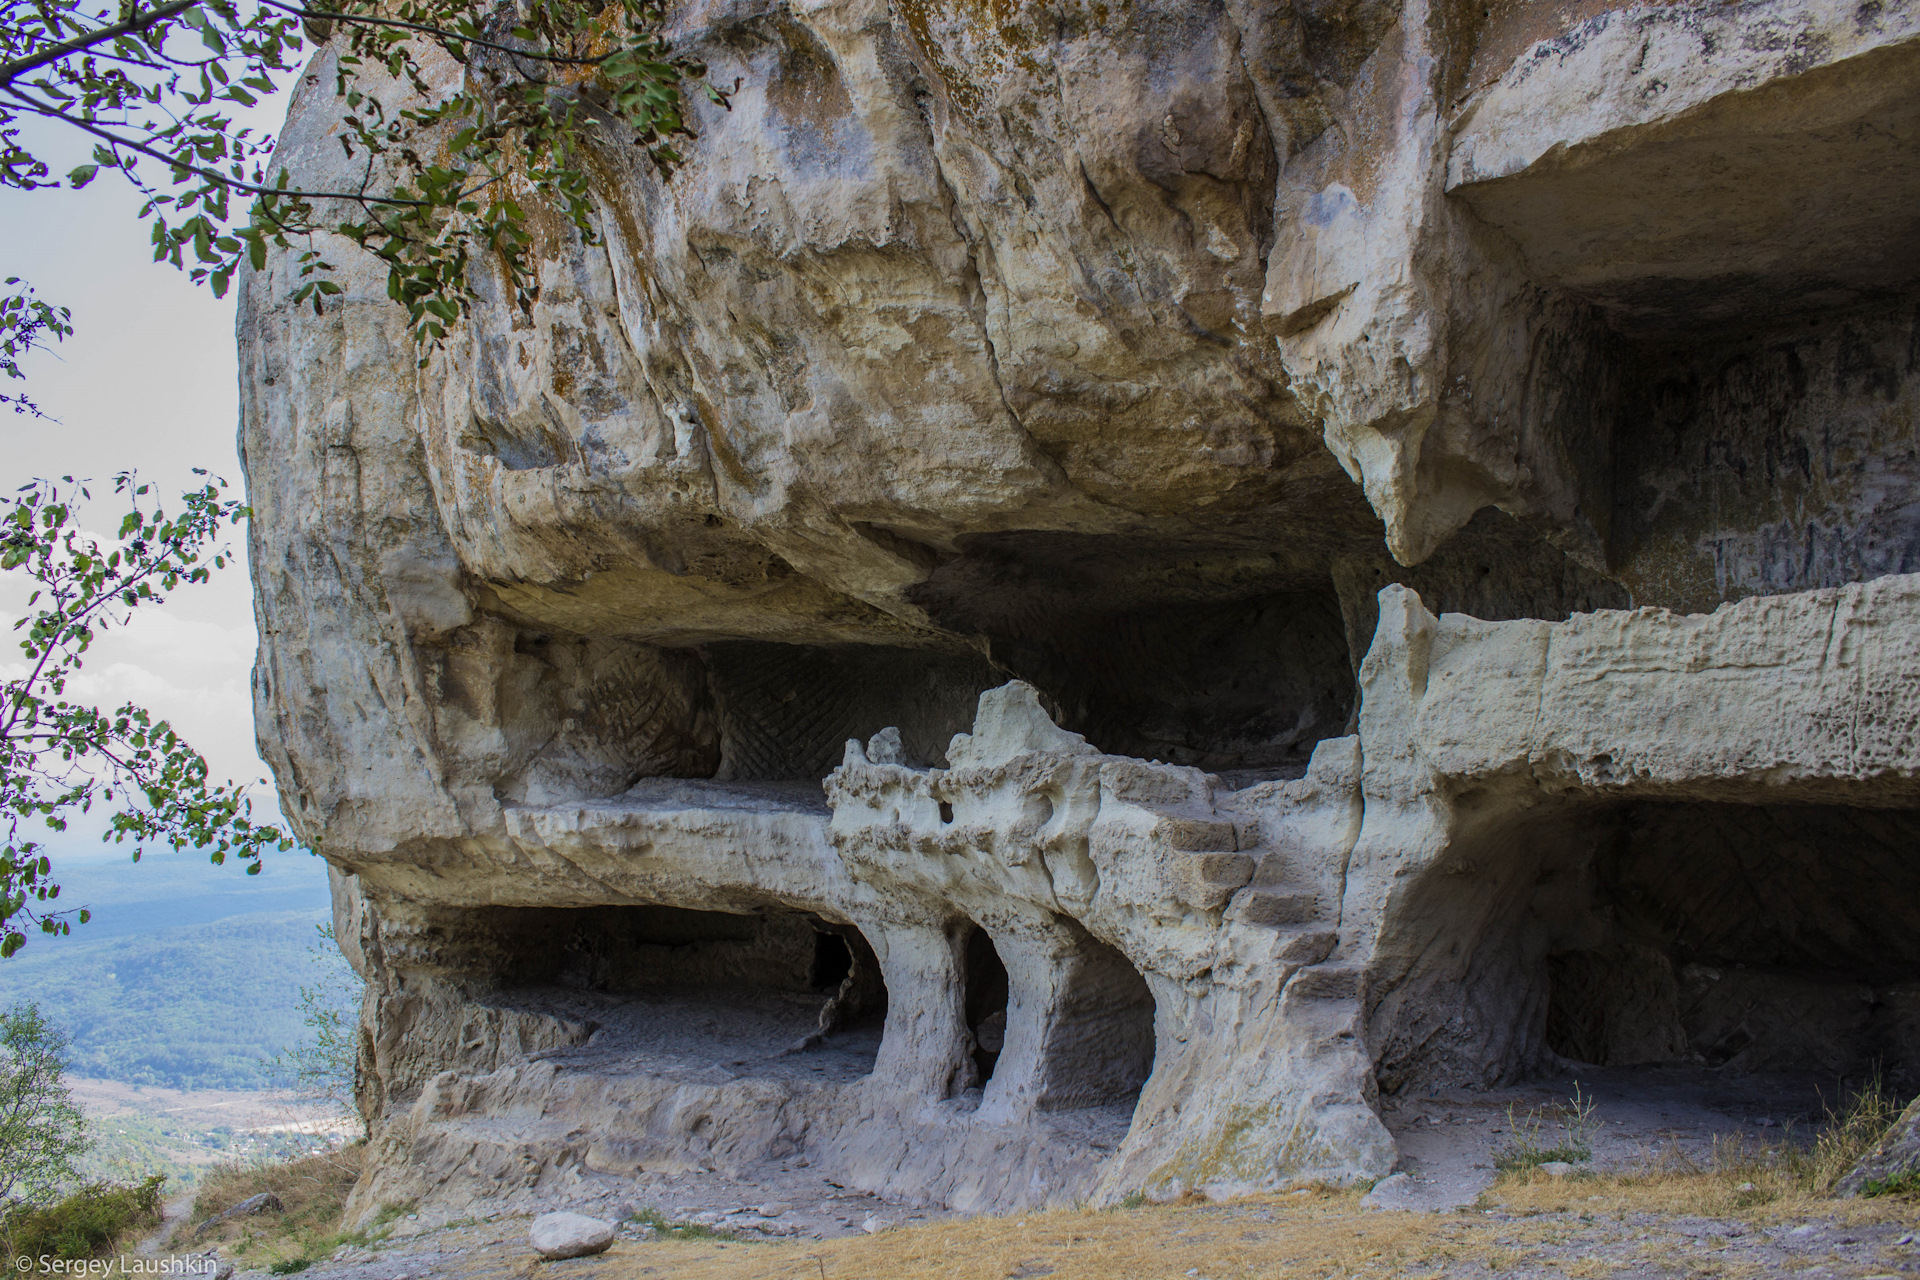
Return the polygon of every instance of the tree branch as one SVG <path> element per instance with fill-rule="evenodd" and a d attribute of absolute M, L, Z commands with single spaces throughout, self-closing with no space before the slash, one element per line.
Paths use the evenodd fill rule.
<path fill-rule="evenodd" d="M 94 135 L 115 146 L 124 147 L 170 167 L 190 173 L 218 186 L 252 195 L 318 200 L 345 199 L 359 204 L 415 207 L 435 207 L 434 202 L 375 196 L 359 193 L 320 191 L 273 187 L 245 181 L 184 161 L 161 150 L 111 132 L 105 128 L 28 97 L 15 86 L 0 84 L 0 90 L 9 94 L 35 114 L 65 123 Z M 463 199 L 490 184 L 482 184 L 469 191 L 464 191 L 456 198 Z"/>
<path fill-rule="evenodd" d="M 197 6 L 202 0 L 171 0 L 147 13 L 107 27 L 99 28 L 51 46 L 37 53 L 0 65 L 0 87 L 9 86 L 14 79 L 21 75 L 122 36 L 140 34 L 157 24 Z"/>
<path fill-rule="evenodd" d="M 532 60 L 554 63 L 597 65 L 612 55 L 572 56 L 526 51 L 476 37 L 467 37 L 447 29 L 397 20 L 357 14 L 350 14 L 281 3 L 276 0 L 260 0 L 263 6 L 307 19 L 329 20 L 353 25 L 386 27 L 414 31 L 433 36 L 441 40 L 488 49 Z"/>

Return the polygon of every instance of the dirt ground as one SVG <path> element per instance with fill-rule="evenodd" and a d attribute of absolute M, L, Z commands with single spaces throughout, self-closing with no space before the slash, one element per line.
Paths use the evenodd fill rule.
<path fill-rule="evenodd" d="M 1388 1196 L 1395 1208 L 1442 1209 L 1469 1204 L 1495 1180 L 1493 1153 L 1514 1144 L 1513 1122 L 1534 1113 L 1543 1119 L 1539 1140 L 1548 1145 L 1564 1138 L 1559 1119 L 1578 1091 L 1592 1103 L 1592 1164 L 1600 1169 L 1620 1169 L 1658 1162 L 1707 1166 L 1717 1146 L 1732 1140 L 1755 1146 L 1775 1145 L 1810 1135 L 1841 1101 L 1848 1083 L 1801 1074 L 1758 1074 L 1732 1076 L 1694 1067 L 1589 1068 L 1500 1090 L 1435 1092 L 1424 1097 L 1386 1100 L 1382 1114 L 1402 1153 L 1401 1169 L 1409 1181 Z"/>
<path fill-rule="evenodd" d="M 527 1245 L 525 1217 L 445 1223 L 397 1207 L 384 1239 L 330 1245 L 301 1273 L 316 1280 L 641 1280 L 1038 1280 L 1221 1280 L 1354 1277 L 1823 1277 L 1892 1280 L 1920 1274 L 1920 1199 L 1840 1200 L 1814 1194 L 1766 1152 L 1810 1137 L 1839 1098 L 1839 1083 L 1800 1077 L 1724 1077 L 1702 1070 L 1583 1071 L 1576 1084 L 1591 1106 L 1579 1134 L 1593 1156 L 1557 1177 L 1542 1168 L 1496 1171 L 1523 1138 L 1543 1147 L 1562 1143 L 1576 1078 L 1536 1080 L 1515 1089 L 1389 1100 L 1383 1111 L 1403 1150 L 1403 1177 L 1370 1192 L 1313 1187 L 1241 1200 L 965 1218 L 840 1189 L 798 1159 L 738 1181 L 713 1172 L 581 1183 L 551 1205 L 627 1221 L 619 1241 L 598 1258 L 543 1264 Z M 242 1270 L 236 1280 L 267 1280 L 267 1273 Z"/>
<path fill-rule="evenodd" d="M 681 1238 L 680 1233 L 631 1224 L 609 1252 L 594 1258 L 542 1263 L 527 1245 L 524 1218 L 397 1236 L 372 1250 L 347 1246 L 302 1274 L 326 1280 L 638 1280 L 1035 1280 L 1274 1280 L 1281 1277 L 1443 1277 L 1638 1278 L 1803 1276 L 1862 1279 L 1920 1274 L 1920 1203 L 1887 1201 L 1737 1207 L 1738 1193 L 1719 1185 L 1625 1187 L 1588 1179 L 1553 1180 L 1542 1176 L 1493 1190 L 1476 1207 L 1442 1212 L 1367 1210 L 1357 1192 L 1304 1191 L 1221 1203 L 956 1219 L 831 1240 Z"/>

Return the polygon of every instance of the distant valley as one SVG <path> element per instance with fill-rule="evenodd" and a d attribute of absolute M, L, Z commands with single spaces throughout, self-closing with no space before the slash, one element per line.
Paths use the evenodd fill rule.
<path fill-rule="evenodd" d="M 263 1063 L 303 1037 L 298 989 L 316 983 L 326 966 L 345 966 L 337 955 L 316 954 L 317 927 L 330 919 L 325 864 L 305 852 L 278 855 L 255 877 L 234 866 L 212 867 L 201 854 L 162 852 L 135 864 L 93 848 L 56 856 L 62 904 L 87 905 L 95 917 L 62 939 L 31 935 L 24 950 L 0 965 L 0 1007 L 33 1000 L 72 1036 L 71 1069 L 75 1074 L 136 1085 L 184 1089 L 262 1089 L 272 1083 Z"/>

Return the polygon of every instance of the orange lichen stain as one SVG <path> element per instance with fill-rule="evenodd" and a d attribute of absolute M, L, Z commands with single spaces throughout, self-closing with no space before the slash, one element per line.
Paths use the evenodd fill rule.
<path fill-rule="evenodd" d="M 1090 37 L 1116 21 L 1115 10 L 1129 8 L 1126 0 L 1116 4 L 1068 1 L 1057 8 L 1044 9 L 1018 0 L 900 0 L 899 10 L 915 42 L 938 75 L 955 110 L 976 127 L 989 123 L 998 89 L 1018 70 L 1043 83 L 1050 79 L 1050 67 L 1038 54 L 1056 42 Z"/>

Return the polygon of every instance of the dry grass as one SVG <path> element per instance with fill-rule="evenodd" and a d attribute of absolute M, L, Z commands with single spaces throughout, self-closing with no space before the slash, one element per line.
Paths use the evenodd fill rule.
<path fill-rule="evenodd" d="M 1060 1211 L 1007 1218 L 972 1218 L 854 1238 L 802 1244 L 658 1240 L 632 1256 L 609 1255 L 608 1280 L 670 1275 L 675 1280 L 1109 1280 L 1229 1280 L 1367 1275 L 1418 1278 L 1551 1269 L 1575 1280 L 1609 1276 L 1621 1267 L 1667 1266 L 1684 1247 L 1695 1274 L 1737 1278 L 1766 1274 L 1764 1267 L 1712 1257 L 1714 1245 L 1650 1239 L 1638 1224 L 1658 1219 L 1707 1217 L 1760 1226 L 1783 1220 L 1821 1220 L 1855 1227 L 1878 1223 L 1920 1228 L 1920 1197 L 1834 1200 L 1830 1187 L 1878 1138 L 1897 1112 L 1890 1097 L 1874 1086 L 1848 1102 L 1810 1141 L 1723 1140 L 1703 1164 L 1672 1152 L 1650 1153 L 1630 1169 L 1556 1179 L 1530 1166 L 1503 1174 L 1474 1212 L 1434 1215 L 1366 1212 L 1356 1192 L 1319 1191 L 1209 1205 L 1152 1206 L 1111 1211 Z"/>
<path fill-rule="evenodd" d="M 1538 1212 L 1564 1211 L 1594 1201 L 1629 1205 L 1638 1212 L 1772 1218 L 1822 1216 L 1864 1221 L 1902 1212 L 1897 1207 L 1880 1211 L 1869 1202 L 1832 1200 L 1830 1193 L 1837 1182 L 1875 1146 L 1901 1112 L 1900 1103 L 1876 1077 L 1827 1113 L 1819 1127 L 1805 1139 L 1788 1130 L 1778 1142 L 1763 1142 L 1744 1135 L 1721 1135 L 1704 1161 L 1691 1159 L 1676 1149 L 1644 1152 L 1639 1160 L 1616 1170 L 1556 1180 L 1529 1168 L 1504 1174 L 1498 1179 L 1488 1201 Z"/>
<path fill-rule="evenodd" d="M 1566 1213 L 1653 1214 L 1665 1217 L 1702 1216 L 1758 1223 L 1817 1218 L 1851 1223 L 1920 1221 L 1920 1203 L 1901 1197 L 1838 1200 L 1809 1188 L 1801 1178 L 1765 1161 L 1764 1156 L 1751 1156 L 1701 1170 L 1683 1161 L 1644 1165 L 1618 1171 L 1554 1179 L 1536 1171 L 1526 1175 L 1502 1178 L 1481 1198 L 1484 1205 L 1522 1214 Z"/>
<path fill-rule="evenodd" d="M 1640 1244 L 1621 1219 L 1633 1214 L 1692 1215 L 1713 1204 L 1722 1215 L 1747 1219 L 1805 1214 L 1851 1223 L 1891 1222 L 1920 1227 L 1920 1203 L 1888 1199 L 1844 1202 L 1811 1198 L 1734 1210 L 1731 1174 L 1670 1173 L 1658 1177 L 1554 1180 L 1540 1174 L 1510 1180 L 1488 1198 L 1504 1215 L 1373 1213 L 1360 1209 L 1357 1193 L 1318 1191 L 1306 1196 L 1260 1197 L 1209 1206 L 1157 1206 L 1117 1211 L 1063 1211 L 1014 1217 L 965 1219 L 840 1240 L 767 1244 L 661 1240 L 608 1256 L 605 1280 L 642 1280 L 650 1275 L 685 1280 L 984 1280 L 1044 1276 L 1048 1280 L 1184 1280 L 1190 1270 L 1211 1280 L 1380 1275 L 1416 1280 L 1547 1266 L 1576 1279 L 1607 1276 L 1649 1249 L 1645 1262 L 1672 1261 L 1671 1245 Z M 1610 1231 L 1615 1238 L 1614 1257 L 1591 1257 L 1574 1238 L 1582 1230 Z M 1696 1266 L 1725 1277 L 1762 1274 L 1701 1256 Z"/>
<path fill-rule="evenodd" d="M 177 1250 L 204 1249 L 218 1244 L 223 1254 L 250 1268 L 288 1267 L 298 1259 L 316 1260 L 350 1239 L 339 1230 L 345 1201 L 362 1168 L 363 1147 L 355 1145 L 282 1163 L 266 1164 L 235 1163 L 215 1167 L 204 1176 L 192 1212 L 173 1233 L 169 1246 Z M 229 1220 L 199 1232 L 200 1224 L 261 1191 L 273 1193 L 284 1209 Z"/>
<path fill-rule="evenodd" d="M 774 1244 L 654 1242 L 608 1271 L 614 1276 L 668 1275 L 678 1280 L 997 1280 L 1012 1276 L 1047 1276 L 1049 1280 L 1111 1280 L 1154 1277 L 1182 1278 L 1190 1269 L 1216 1280 L 1252 1276 L 1349 1274 L 1364 1269 L 1396 1276 L 1440 1276 L 1459 1260 L 1497 1249 L 1492 1225 L 1470 1218 L 1368 1213 L 1358 1207 L 1359 1194 L 1326 1191 L 1303 1196 L 1264 1197 L 1211 1206 L 1155 1206 L 1115 1211 L 1066 1210 L 1016 1217 L 979 1217 L 830 1241 Z"/>

